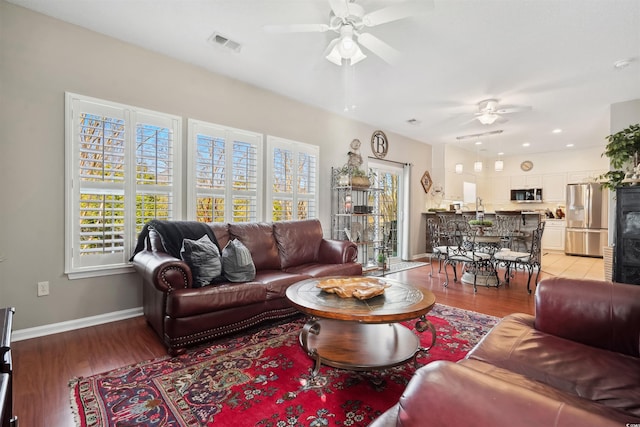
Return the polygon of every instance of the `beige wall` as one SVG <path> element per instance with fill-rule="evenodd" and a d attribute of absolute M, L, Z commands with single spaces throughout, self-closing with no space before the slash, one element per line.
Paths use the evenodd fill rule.
<path fill-rule="evenodd" d="M 68 91 L 118 102 L 277 136 L 320 146 L 320 218 L 327 233 L 330 225 L 329 168 L 344 164 L 350 141 L 356 137 L 363 142 L 362 156 L 370 155 L 369 140 L 375 128 L 294 101 L 260 89 L 15 6 L 0 0 L 0 81 L 1 85 L 0 144 L 0 259 L 0 305 L 17 307 L 14 328 L 22 329 L 107 313 L 141 306 L 142 302 L 139 280 L 135 274 L 116 275 L 89 279 L 70 280 L 63 274 L 64 254 L 64 92 Z M 426 197 L 419 182 L 421 175 L 431 166 L 431 146 L 393 134 L 387 133 L 390 143 L 387 159 L 412 163 L 410 224 L 411 231 L 410 254 L 424 253 L 424 233 L 418 232 Z M 51 296 L 36 298 L 36 282 L 50 280 Z"/>

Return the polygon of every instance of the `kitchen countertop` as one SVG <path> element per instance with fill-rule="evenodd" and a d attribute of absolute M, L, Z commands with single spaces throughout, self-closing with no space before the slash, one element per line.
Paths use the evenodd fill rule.
<path fill-rule="evenodd" d="M 489 212 L 485 212 L 485 215 L 493 215 L 497 214 L 504 215 L 542 215 L 542 212 L 532 211 L 520 211 L 515 210 L 511 211 L 503 211 Z M 452 211 L 431 211 L 423 212 L 423 214 L 435 214 L 439 213 L 454 214 L 474 214 L 477 212 L 474 210 L 470 210 L 468 211 L 462 211 L 459 213 Z"/>

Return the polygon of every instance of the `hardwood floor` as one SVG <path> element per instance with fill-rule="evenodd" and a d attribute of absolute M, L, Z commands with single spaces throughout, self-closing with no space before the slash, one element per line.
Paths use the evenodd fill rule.
<path fill-rule="evenodd" d="M 166 355 L 164 347 L 142 317 L 13 343 L 12 350 L 14 365 L 14 412 L 19 418 L 20 425 L 27 427 L 68 427 L 75 426 L 70 405 L 69 379 L 80 376 L 88 376 L 142 361 Z M 519 271 L 509 285 L 496 288 L 478 287 L 478 292 L 474 294 L 472 286 L 451 281 L 447 288 L 443 288 L 444 274 L 437 274 L 438 268 L 436 263 L 434 277 L 429 277 L 429 266 L 422 267 L 391 274 L 387 277 L 406 281 L 421 286 L 434 292 L 438 303 L 501 317 L 513 312 L 534 313 L 534 296 L 526 293 L 526 274 Z M 604 279 L 603 259 L 569 257 L 554 253 L 544 253 L 540 278 L 555 276 L 595 279 Z"/>

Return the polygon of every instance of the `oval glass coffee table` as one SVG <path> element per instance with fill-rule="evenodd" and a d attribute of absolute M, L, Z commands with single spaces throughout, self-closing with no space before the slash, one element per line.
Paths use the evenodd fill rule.
<path fill-rule="evenodd" d="M 315 361 L 313 376 L 317 375 L 321 364 L 349 370 L 369 370 L 393 367 L 416 359 L 419 354 L 428 352 L 436 342 L 436 329 L 425 316 L 435 304 L 435 294 L 396 280 L 371 278 L 389 284 L 383 294 L 367 299 L 361 300 L 354 297 L 343 298 L 335 294 L 324 291 L 316 286 L 321 281 L 328 278 L 304 280 L 289 287 L 285 293 L 291 304 L 303 313 L 311 317 L 300 333 L 300 343 L 303 348 Z M 421 347 L 419 337 L 409 329 L 398 322 L 416 319 L 415 329 L 421 333 L 429 329 L 432 336 L 430 347 Z M 336 279 L 348 280 L 348 277 L 340 277 Z"/>

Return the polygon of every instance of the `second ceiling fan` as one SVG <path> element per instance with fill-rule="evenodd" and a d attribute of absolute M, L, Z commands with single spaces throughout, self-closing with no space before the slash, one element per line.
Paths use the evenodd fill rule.
<path fill-rule="evenodd" d="M 275 33 L 327 32 L 332 31 L 340 35 L 330 42 L 324 53 L 325 58 L 336 65 L 342 65 L 344 59 L 351 66 L 366 58 L 360 47 L 364 47 L 391 65 L 396 62 L 400 54 L 397 50 L 375 36 L 367 32 L 363 32 L 364 29 L 417 15 L 426 6 L 432 6 L 432 1 L 415 2 L 411 1 L 383 8 L 366 14 L 364 8 L 351 0 L 328 0 L 331 9 L 328 24 L 302 24 L 280 25 L 268 25 L 264 27 L 265 31 Z"/>
<path fill-rule="evenodd" d="M 487 99 L 478 103 L 478 112 L 475 113 L 475 118 L 484 125 L 490 125 L 497 122 L 502 124 L 508 120 L 501 115 L 531 110 L 533 108 L 529 106 L 499 105 L 499 100 L 495 99 Z"/>

